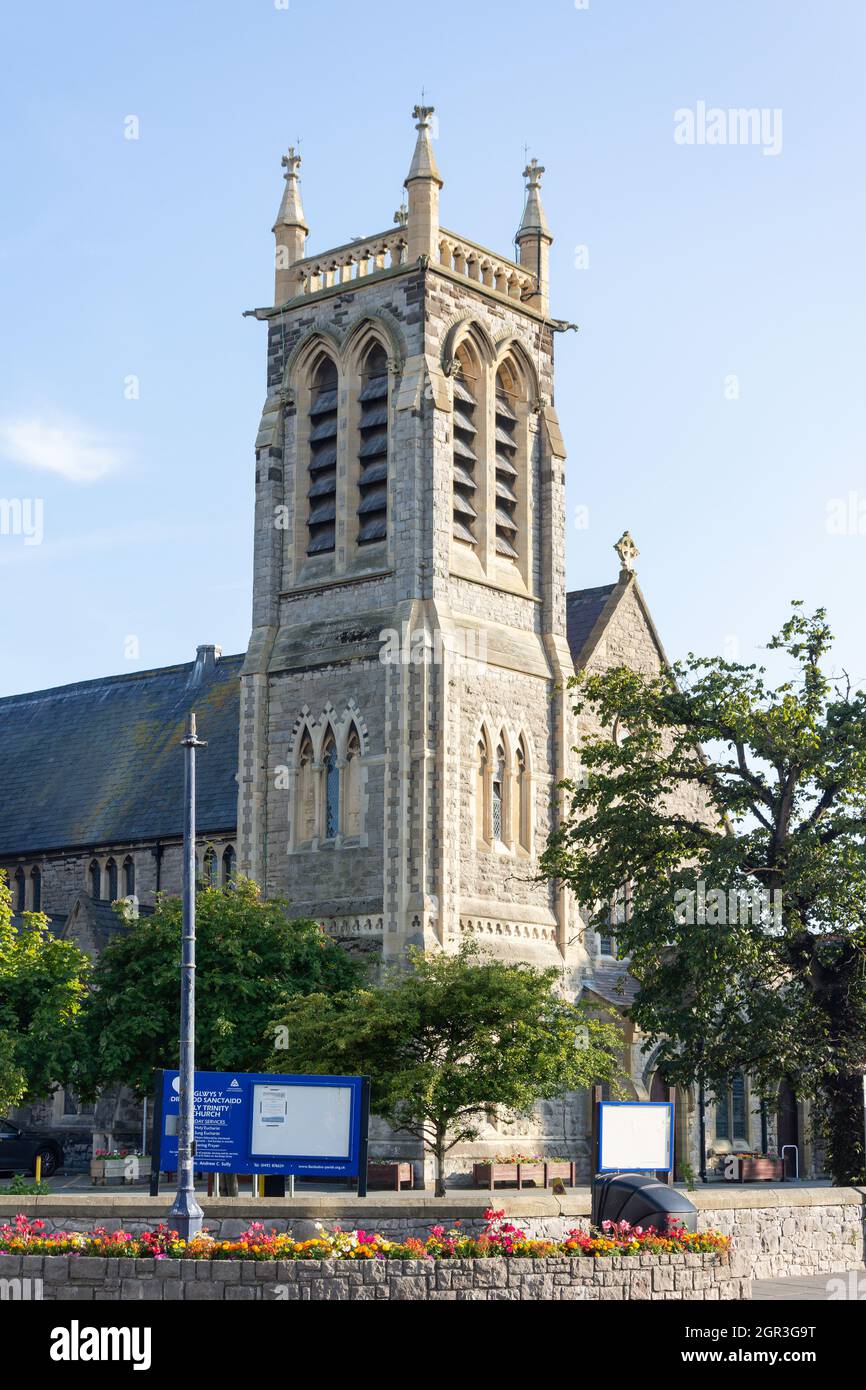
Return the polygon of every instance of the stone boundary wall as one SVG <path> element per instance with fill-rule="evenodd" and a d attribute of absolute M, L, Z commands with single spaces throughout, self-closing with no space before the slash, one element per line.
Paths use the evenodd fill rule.
<path fill-rule="evenodd" d="M 254 1220 L 304 1240 L 317 1234 L 317 1226 L 373 1229 L 390 1239 L 425 1238 L 434 1223 L 449 1227 L 457 1221 L 470 1233 L 481 1232 L 485 1206 L 505 1209 L 508 1217 L 534 1238 L 562 1239 L 571 1228 L 589 1229 L 590 1198 L 588 1190 L 576 1190 L 562 1198 L 501 1190 L 451 1194 L 442 1199 L 409 1192 L 384 1199 L 326 1195 L 288 1199 L 203 1199 L 206 1227 L 215 1238 L 234 1239 Z M 686 1194 L 698 1209 L 698 1230 L 716 1229 L 733 1237 L 735 1251 L 745 1258 L 750 1276 L 759 1279 L 863 1269 L 865 1257 L 866 1188 L 799 1187 L 787 1185 L 713 1186 Z M 13 1220 L 17 1211 L 44 1221 L 46 1234 L 58 1230 L 86 1231 L 96 1225 L 138 1233 L 165 1220 L 171 1196 L 156 1198 L 101 1189 L 98 1194 L 56 1194 L 39 1198 L 0 1196 L 0 1224 Z"/>
<path fill-rule="evenodd" d="M 7 1281 L 19 1281 L 44 1301 L 340 1301 L 514 1301 L 739 1300 L 751 1297 L 751 1281 L 739 1256 L 720 1253 L 600 1258 L 429 1260 L 219 1261 L 131 1259 L 66 1256 L 0 1256 L 0 1282 L 5 1290 L 16 1287 Z"/>

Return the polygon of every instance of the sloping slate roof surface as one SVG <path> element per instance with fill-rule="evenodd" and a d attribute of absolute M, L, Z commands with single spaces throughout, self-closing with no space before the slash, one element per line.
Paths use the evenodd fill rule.
<path fill-rule="evenodd" d="M 203 832 L 234 828 L 236 820 L 240 656 L 228 656 L 205 668 L 198 686 L 190 685 L 195 663 L 102 679 L 0 699 L 0 856 L 176 835 L 182 832 L 183 754 L 179 745 L 188 710 L 195 709 L 199 734 L 209 745 L 197 754 L 197 826 Z"/>
<path fill-rule="evenodd" d="M 609 598 L 616 588 L 616 583 L 603 586 L 574 591 L 566 593 L 566 608 L 567 638 L 573 661 L 577 664 L 586 643 Z"/>
<path fill-rule="evenodd" d="M 625 966 L 620 964 L 602 965 L 596 964 L 592 974 L 585 982 L 585 986 L 607 1001 L 620 1007 L 625 1007 L 634 1002 L 638 989 L 637 981 L 628 972 Z"/>

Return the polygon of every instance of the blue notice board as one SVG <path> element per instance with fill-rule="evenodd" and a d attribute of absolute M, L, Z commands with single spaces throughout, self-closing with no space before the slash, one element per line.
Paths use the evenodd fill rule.
<path fill-rule="evenodd" d="M 365 1171 L 369 1112 L 369 1080 L 361 1077 L 195 1071 L 194 1170 L 204 1172 L 319 1175 L 326 1179 L 358 1176 Z M 158 1075 L 155 1132 L 159 1171 L 176 1171 L 178 1164 L 179 1072 L 165 1070 Z"/>

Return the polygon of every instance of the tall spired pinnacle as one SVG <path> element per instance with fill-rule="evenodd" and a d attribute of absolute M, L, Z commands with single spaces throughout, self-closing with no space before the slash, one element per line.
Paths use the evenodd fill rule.
<path fill-rule="evenodd" d="M 541 177 L 546 169 L 533 158 L 523 171 L 523 177 L 527 180 L 526 191 L 526 201 L 523 216 L 518 234 L 518 239 L 526 232 L 541 233 L 549 237 L 551 236 L 543 208 L 541 196 Z"/>
<path fill-rule="evenodd" d="M 541 196 L 541 177 L 545 170 L 534 157 L 523 170 L 523 177 L 527 180 L 524 213 L 515 239 L 519 247 L 520 264 L 532 270 L 536 276 L 537 290 L 528 302 L 546 314 L 549 310 L 549 249 L 553 239 L 544 211 Z"/>
<path fill-rule="evenodd" d="M 405 183 L 408 194 L 407 253 L 410 263 L 426 256 L 438 260 L 439 218 L 439 191 L 442 185 L 430 139 L 430 119 L 434 113 L 434 107 L 419 105 L 414 108 L 413 116 L 418 134 L 412 161 Z"/>
<path fill-rule="evenodd" d="M 282 159 L 286 183 L 276 221 L 272 229 L 276 240 L 275 265 L 275 304 L 279 305 L 291 297 L 291 266 L 304 257 L 306 238 L 309 232 L 302 206 L 298 173 L 302 160 L 292 145 Z"/>
<path fill-rule="evenodd" d="M 435 108 L 419 105 L 414 108 L 412 115 L 417 124 L 418 136 L 411 166 L 405 182 L 407 188 L 413 179 L 434 179 L 441 188 L 443 182 L 439 174 L 430 139 L 430 118 L 435 114 Z"/>

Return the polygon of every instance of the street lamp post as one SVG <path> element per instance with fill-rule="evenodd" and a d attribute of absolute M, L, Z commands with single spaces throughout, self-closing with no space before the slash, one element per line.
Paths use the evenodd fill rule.
<path fill-rule="evenodd" d="M 179 1109 L 177 1193 L 168 1217 L 181 1237 L 187 1239 L 201 1230 L 204 1213 L 196 1200 L 193 1181 L 195 1145 L 194 1134 L 195 1003 L 195 912 L 196 908 L 195 839 L 195 749 L 208 746 L 196 736 L 196 716 L 191 711 L 187 718 L 186 737 L 181 741 L 185 751 L 183 869 L 183 921 L 182 932 Z"/>

